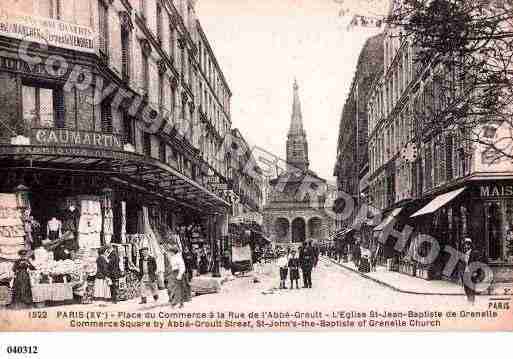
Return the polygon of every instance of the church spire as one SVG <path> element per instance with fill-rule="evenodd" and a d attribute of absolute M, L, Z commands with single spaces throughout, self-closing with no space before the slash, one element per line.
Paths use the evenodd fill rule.
<path fill-rule="evenodd" d="M 296 79 L 295 78 L 293 88 L 293 102 L 292 115 L 290 127 L 289 131 L 289 135 L 294 134 L 300 134 L 304 132 L 303 128 L 301 108 L 301 105 L 299 97 L 299 87 Z"/>
<path fill-rule="evenodd" d="M 299 87 L 296 80 L 294 80 L 293 91 L 293 101 L 291 121 L 287 141 L 287 161 L 290 170 L 295 170 L 293 169 L 304 171 L 308 170 L 309 165 L 308 154 L 308 145 L 306 137 L 306 133 L 304 130 L 302 120 L 301 105 L 299 95 Z"/>

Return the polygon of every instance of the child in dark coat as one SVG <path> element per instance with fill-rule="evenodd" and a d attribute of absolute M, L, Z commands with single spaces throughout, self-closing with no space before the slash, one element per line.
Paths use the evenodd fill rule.
<path fill-rule="evenodd" d="M 294 280 L 296 284 L 296 289 L 299 289 L 299 270 L 300 262 L 295 250 L 292 250 L 290 258 L 288 262 L 289 273 L 290 281 L 290 289 L 293 289 Z"/>

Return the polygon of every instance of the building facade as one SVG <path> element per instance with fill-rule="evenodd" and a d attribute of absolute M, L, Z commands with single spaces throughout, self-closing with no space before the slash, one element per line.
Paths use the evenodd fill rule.
<path fill-rule="evenodd" d="M 360 54 L 352 83 L 342 111 L 339 127 L 339 131 L 337 151 L 337 158 L 334 170 L 334 175 L 337 179 L 337 189 L 351 196 L 357 208 L 368 200 L 368 173 L 369 169 L 368 154 L 368 124 L 367 101 L 372 84 L 382 72 L 383 64 L 383 35 L 379 34 L 367 40 Z M 340 240 L 349 231 L 355 222 L 359 211 L 355 210 L 346 218 L 339 218 L 336 222 L 336 229 Z M 345 208 L 338 208 L 339 212 Z"/>
<path fill-rule="evenodd" d="M 235 149 L 229 154 L 230 162 L 229 187 L 235 196 L 235 201 L 233 201 L 233 221 L 253 221 L 262 226 L 263 187 L 264 181 L 262 171 L 258 166 L 253 154 L 252 150 L 238 129 L 232 129 L 232 139 Z"/>
<path fill-rule="evenodd" d="M 441 272 L 449 258 L 445 255 L 439 256 L 434 263 L 423 265 L 419 259 L 425 249 L 419 245 L 421 235 L 426 234 L 438 239 L 441 248 L 448 246 L 461 251 L 464 237 L 470 237 L 494 272 L 495 285 L 513 281 L 513 253 L 512 249 L 513 199 L 511 188 L 513 177 L 513 163 L 507 158 L 495 158 L 487 147 L 471 141 L 467 128 L 456 125 L 434 133 L 426 124 L 446 107 L 454 91 L 458 91 L 458 85 L 450 79 L 456 78 L 452 70 L 437 61 L 422 63 L 416 60 L 416 47 L 409 38 L 401 36 L 401 28 L 386 28 L 384 41 L 384 71 L 374 84 L 368 101 L 369 129 L 370 201 L 388 216 L 388 223 L 400 229 L 407 224 L 414 229 L 406 249 L 400 253 L 393 251 L 393 242 L 387 241 L 382 254 L 387 258 L 396 258 L 398 266 L 396 270 L 427 279 L 438 278 L 457 280 L 459 274 L 455 271 L 449 276 Z M 507 129 L 507 123 L 485 118 L 480 128 L 474 129 L 488 141 L 498 141 Z"/>
<path fill-rule="evenodd" d="M 286 143 L 287 167 L 278 177 L 270 180 L 269 185 L 268 197 L 264 209 L 264 227 L 271 240 L 280 244 L 299 244 L 307 240 L 326 240 L 331 236 L 335 220 L 331 210 L 325 208 L 329 186 L 327 182 L 309 169 L 308 144 L 306 134 L 303 126 L 298 84 L 295 81 L 293 89 L 293 103 L 291 121 Z"/>
<path fill-rule="evenodd" d="M 194 11 L 194 2 L 189 0 L 8 0 L 1 3 L 0 42 L 0 103 L 6 110 L 0 113 L 0 157 L 3 165 L 0 171 L 0 192 L 9 193 L 20 185 L 26 186 L 27 204 L 37 222 L 44 224 L 53 217 L 61 218 L 66 209 L 74 202 L 86 214 L 85 204 L 97 216 L 94 239 L 87 246 L 96 248 L 109 242 L 121 243 L 129 236 L 147 231 L 149 225 L 156 234 L 186 228 L 189 241 L 208 246 L 214 251 L 220 236 L 226 234 L 230 205 L 226 192 L 211 183 L 226 183 L 228 170 L 219 143 L 230 130 L 230 90 Z"/>

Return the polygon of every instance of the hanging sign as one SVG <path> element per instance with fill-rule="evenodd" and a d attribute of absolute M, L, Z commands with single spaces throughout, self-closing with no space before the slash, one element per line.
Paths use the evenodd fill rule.
<path fill-rule="evenodd" d="M 91 53 L 95 53 L 95 34 L 90 27 L 83 26 L 54 19 L 34 16 L 10 11 L 3 9 L 0 12 L 0 35 L 56 47 Z"/>

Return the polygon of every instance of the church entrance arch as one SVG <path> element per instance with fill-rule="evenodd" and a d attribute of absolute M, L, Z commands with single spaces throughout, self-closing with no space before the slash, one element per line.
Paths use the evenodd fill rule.
<path fill-rule="evenodd" d="M 322 222 L 321 218 L 317 217 L 314 217 L 308 220 L 308 227 L 309 237 L 312 238 L 317 239 L 321 239 L 322 231 Z"/>
<path fill-rule="evenodd" d="M 274 230 L 278 241 L 286 241 L 289 234 L 289 220 L 286 218 L 281 217 L 276 219 L 274 226 Z"/>
<path fill-rule="evenodd" d="M 296 243 L 300 242 L 304 242 L 306 238 L 306 226 L 305 222 L 303 218 L 297 218 L 293 220 L 292 225 L 292 242 Z"/>

